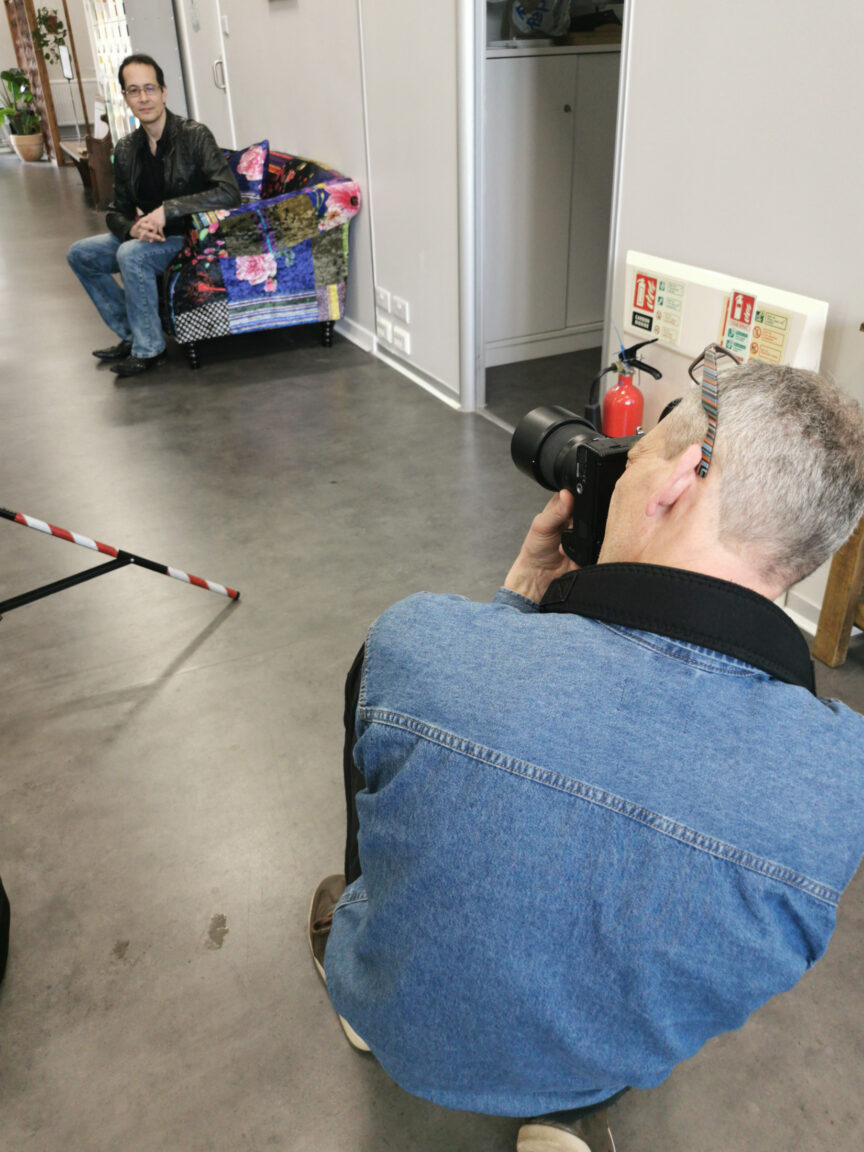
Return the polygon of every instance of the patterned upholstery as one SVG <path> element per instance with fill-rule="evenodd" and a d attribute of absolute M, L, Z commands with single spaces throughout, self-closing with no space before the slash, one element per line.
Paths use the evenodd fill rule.
<path fill-rule="evenodd" d="M 269 141 L 265 140 L 238 151 L 226 152 L 226 158 L 240 190 L 241 200 L 245 203 L 262 199 L 262 189 L 266 177 L 269 148 Z"/>
<path fill-rule="evenodd" d="M 340 174 L 308 160 L 270 151 L 264 178 L 265 199 L 246 203 L 235 209 L 194 214 L 186 235 L 186 245 L 168 271 L 166 279 L 166 326 L 180 344 L 189 344 L 212 337 L 340 318 L 343 312 L 348 269 L 348 223 L 360 211 L 360 186 Z"/>

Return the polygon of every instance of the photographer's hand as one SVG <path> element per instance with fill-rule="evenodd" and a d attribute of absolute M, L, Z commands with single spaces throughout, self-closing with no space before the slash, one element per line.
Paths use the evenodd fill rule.
<path fill-rule="evenodd" d="M 504 587 L 539 603 L 553 580 L 579 567 L 560 550 L 561 532 L 570 526 L 573 510 L 573 496 L 569 491 L 563 490 L 552 497 L 542 512 L 535 517 L 517 558 L 506 577 Z"/>

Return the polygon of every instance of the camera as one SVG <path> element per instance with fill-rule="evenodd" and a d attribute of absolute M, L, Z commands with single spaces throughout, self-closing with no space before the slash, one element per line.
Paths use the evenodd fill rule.
<path fill-rule="evenodd" d="M 574 495 L 573 528 L 562 532 L 562 549 L 579 566 L 596 563 L 601 548 L 613 489 L 626 464 L 628 450 L 639 439 L 639 435 L 619 438 L 604 437 L 586 420 L 559 406 L 542 406 L 534 409 L 522 418 L 514 431 L 511 442 L 511 456 L 517 468 L 551 491 L 568 490 Z"/>

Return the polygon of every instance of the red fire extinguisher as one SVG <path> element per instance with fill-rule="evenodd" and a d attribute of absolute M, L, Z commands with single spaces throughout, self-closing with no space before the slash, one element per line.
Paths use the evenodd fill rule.
<path fill-rule="evenodd" d="M 636 358 L 636 353 L 643 347 L 657 340 L 646 340 L 627 349 L 621 348 L 619 358 L 597 376 L 593 382 L 585 415 L 595 428 L 606 436 L 617 438 L 635 435 L 643 423 L 644 400 L 641 392 L 634 383 L 633 378 L 636 370 L 645 371 L 657 380 L 662 379 L 662 373 L 652 366 Z M 602 378 L 613 371 L 619 373 L 616 385 L 606 393 L 602 406 L 602 423 L 600 418 L 599 389 Z"/>

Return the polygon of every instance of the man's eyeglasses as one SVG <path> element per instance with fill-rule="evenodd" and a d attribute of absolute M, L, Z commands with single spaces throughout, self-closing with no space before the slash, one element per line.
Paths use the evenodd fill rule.
<path fill-rule="evenodd" d="M 741 363 L 741 359 L 716 343 L 712 343 L 689 365 L 688 372 L 694 383 L 701 386 L 702 394 L 702 406 L 708 418 L 708 428 L 702 446 L 702 455 L 697 471 L 700 477 L 706 477 L 711 461 L 717 428 L 718 408 L 718 360 L 724 356 L 730 358 L 736 365 Z M 695 372 L 701 368 L 701 379 L 697 379 Z"/>
<path fill-rule="evenodd" d="M 144 96 L 151 97 L 161 90 L 159 85 L 149 84 L 141 87 L 133 86 L 124 89 L 124 95 L 130 100 L 135 100 Z"/>

